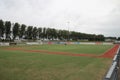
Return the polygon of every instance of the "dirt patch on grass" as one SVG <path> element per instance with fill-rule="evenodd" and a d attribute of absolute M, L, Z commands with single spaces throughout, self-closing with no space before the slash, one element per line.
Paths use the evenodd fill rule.
<path fill-rule="evenodd" d="M 21 48 L 5 48 L 8 50 L 21 51 L 29 52 L 33 52 L 40 53 L 40 52 L 50 54 L 64 55 L 71 56 L 80 56 L 91 57 L 104 58 L 113 58 L 117 51 L 119 47 L 119 45 L 115 45 L 114 47 L 110 49 L 106 52 L 101 55 L 89 54 L 79 54 L 67 52 L 57 52 L 45 50 L 29 50 Z"/>

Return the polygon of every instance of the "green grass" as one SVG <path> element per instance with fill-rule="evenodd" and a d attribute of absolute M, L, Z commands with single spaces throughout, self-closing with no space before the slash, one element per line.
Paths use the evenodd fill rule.
<path fill-rule="evenodd" d="M 40 46 L 30 46 L 32 47 L 28 46 L 25 46 L 26 49 L 38 50 L 42 50 L 55 51 L 68 52 L 80 54 L 80 53 L 89 54 L 98 54 L 98 55 L 102 53 L 103 53 L 109 49 L 113 47 L 113 45 L 65 45 L 67 46 L 63 45 L 42 45 Z M 22 48 L 24 48 L 23 46 Z"/>
<path fill-rule="evenodd" d="M 0 47 L 0 80 L 101 80 L 103 77 L 109 66 L 111 62 L 111 59 L 99 58 L 81 57 L 76 57 L 60 55 L 48 54 L 33 53 L 20 51 L 8 51 L 3 49 L 8 47 Z M 28 49 L 32 49 L 36 50 L 37 49 L 41 49 L 53 51 L 65 51 L 66 48 L 66 52 L 67 51 L 71 50 L 70 52 L 73 51 L 71 52 L 82 53 L 78 51 L 80 51 L 83 50 L 79 48 L 87 48 L 90 50 L 91 50 L 94 45 L 88 45 L 88 47 L 85 45 L 72 45 L 68 46 L 60 45 L 43 45 L 41 46 L 18 46 L 19 47 L 25 48 Z M 100 50 L 105 50 L 103 52 L 112 47 L 113 46 L 102 46 L 100 45 L 95 47 L 104 48 L 102 47 L 106 48 L 106 50 L 102 49 Z M 85 51 L 84 53 L 89 53 L 89 51 Z M 100 53 L 98 49 L 98 52 L 96 50 L 96 53 Z M 17 46 L 13 46 L 13 47 L 17 47 Z M 91 49 L 89 49 L 90 47 Z M 81 50 L 78 50 L 79 49 Z M 91 52 L 92 54 L 92 51 Z"/>

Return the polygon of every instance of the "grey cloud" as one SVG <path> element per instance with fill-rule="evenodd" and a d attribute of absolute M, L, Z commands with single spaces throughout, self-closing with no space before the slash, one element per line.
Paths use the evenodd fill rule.
<path fill-rule="evenodd" d="M 76 31 L 88 33 L 103 34 L 106 36 L 120 36 L 119 30 L 120 30 L 120 8 L 120 1 L 118 0 L 90 0 L 92 1 L 87 0 L 83 1 L 85 0 L 1 0 L 0 3 L 0 18 L 4 20 L 9 20 L 15 22 L 23 23 L 27 25 L 31 25 L 41 27 L 51 27 L 59 29 L 68 29 L 68 23 L 67 25 L 68 20 L 70 22 L 69 26 L 70 30 L 74 30 Z M 85 3 L 88 2 L 90 3 Z"/>

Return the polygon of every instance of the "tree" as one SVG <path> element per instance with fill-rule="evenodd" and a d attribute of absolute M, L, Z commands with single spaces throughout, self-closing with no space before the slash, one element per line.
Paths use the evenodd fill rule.
<path fill-rule="evenodd" d="M 43 28 L 42 36 L 43 40 L 46 38 L 47 38 L 46 32 L 46 28 Z"/>
<path fill-rule="evenodd" d="M 72 41 L 73 40 L 77 40 L 76 32 L 72 31 L 71 34 Z"/>
<path fill-rule="evenodd" d="M 14 41 L 16 37 L 19 36 L 19 30 L 20 24 L 19 23 L 15 23 L 13 27 L 13 39 Z"/>
<path fill-rule="evenodd" d="M 46 33 L 47 39 L 51 40 L 49 39 L 51 39 L 51 29 L 49 28 L 46 29 Z"/>
<path fill-rule="evenodd" d="M 11 30 L 10 31 L 11 27 L 11 22 L 10 21 L 6 21 L 5 24 L 5 28 L 6 40 L 10 40 L 10 36 Z"/>
<path fill-rule="evenodd" d="M 97 41 L 104 41 L 105 40 L 104 35 L 97 35 Z"/>
<path fill-rule="evenodd" d="M 16 23 L 15 23 L 12 29 L 13 39 L 13 40 L 18 36 L 19 38 L 30 39 L 37 39 L 37 36 L 40 40 L 41 38 L 44 39 L 55 40 L 53 39 L 66 40 L 64 41 L 69 40 L 76 40 L 74 41 L 82 40 L 97 41 L 104 41 L 105 39 L 104 35 L 89 34 L 72 31 L 66 30 L 57 30 L 53 28 L 38 28 L 37 30 L 37 27 L 29 26 L 27 27 L 27 31 L 26 29 L 26 25 L 24 24 L 23 23 L 20 27 L 20 24 Z M 4 36 L 5 33 L 5 36 L 6 40 L 10 40 L 11 30 L 11 23 L 10 21 L 6 21 L 5 24 L 1 19 L 0 22 L 0 38 Z M 116 37 L 106 37 L 107 40 L 107 38 L 112 40 L 116 40 Z M 118 38 L 119 39 L 120 41 L 120 38 Z"/>
<path fill-rule="evenodd" d="M 38 28 L 38 36 L 40 40 L 42 36 L 42 28 Z"/>
<path fill-rule="evenodd" d="M 51 29 L 51 36 L 52 40 L 56 39 L 58 34 L 57 35 L 57 30 L 55 29 Z"/>
<path fill-rule="evenodd" d="M 120 40 L 120 37 L 118 37 L 118 40 Z"/>
<path fill-rule="evenodd" d="M 26 25 L 24 24 L 22 24 L 20 28 L 20 32 L 19 30 L 20 34 L 19 37 L 22 38 L 25 36 L 25 30 L 26 32 L 25 28 L 26 30 Z"/>
<path fill-rule="evenodd" d="M 58 30 L 58 38 L 59 40 L 63 40 L 63 31 L 62 30 Z"/>
<path fill-rule="evenodd" d="M 3 37 L 4 31 L 4 23 L 1 19 L 0 21 L 0 38 Z"/>
<path fill-rule="evenodd" d="M 69 34 L 69 31 L 65 30 L 62 30 L 62 36 L 64 40 L 69 40 L 69 36 L 68 38 Z"/>
<path fill-rule="evenodd" d="M 38 31 L 36 27 L 34 27 L 33 30 L 33 39 L 36 40 L 37 38 L 37 33 Z"/>
<path fill-rule="evenodd" d="M 27 39 L 32 39 L 33 35 L 32 37 L 33 27 L 34 26 L 28 26 L 27 30 L 27 34 L 25 35 L 27 35 Z"/>

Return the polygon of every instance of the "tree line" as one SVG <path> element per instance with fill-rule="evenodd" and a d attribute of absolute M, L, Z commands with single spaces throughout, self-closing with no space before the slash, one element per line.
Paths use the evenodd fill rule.
<path fill-rule="evenodd" d="M 27 26 L 24 24 L 20 24 L 16 22 L 17 23 L 11 23 L 10 21 L 6 21 L 0 20 L 0 41 L 14 41 L 15 39 L 19 39 L 34 40 L 47 40 L 45 39 L 50 40 L 62 40 L 67 41 L 71 40 L 72 42 L 72 40 L 76 41 L 81 40 L 96 41 L 104 41 L 105 39 L 104 35 L 88 34 L 79 32 L 64 30 L 60 30 L 52 28 L 40 27 Z"/>

